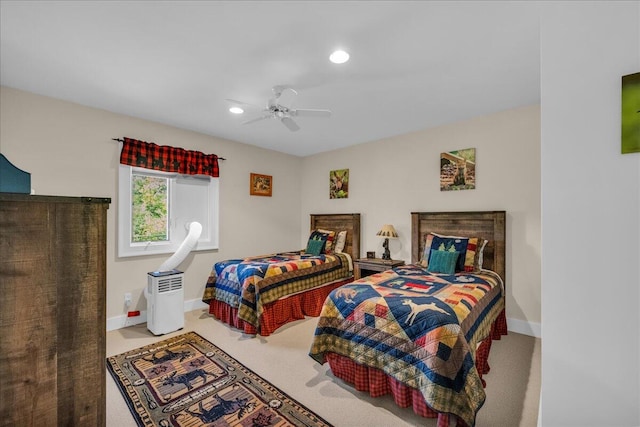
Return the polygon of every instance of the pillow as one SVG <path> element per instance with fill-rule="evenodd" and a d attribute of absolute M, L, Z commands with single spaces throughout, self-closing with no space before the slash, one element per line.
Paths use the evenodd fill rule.
<path fill-rule="evenodd" d="M 425 244 L 423 254 L 421 258 L 420 263 L 423 267 L 427 268 L 428 266 L 428 262 L 429 258 L 434 235 L 433 233 L 428 233 L 425 238 Z"/>
<path fill-rule="evenodd" d="M 479 254 L 478 246 L 480 238 L 473 237 L 468 240 L 465 257 L 462 270 L 466 272 L 471 272 L 479 270 L 477 267 L 477 262 Z"/>
<path fill-rule="evenodd" d="M 477 250 L 479 239 L 475 237 L 449 236 L 442 235 L 435 233 L 429 233 L 426 237 L 424 252 L 420 264 L 424 267 L 428 268 L 432 249 L 441 250 L 448 250 L 453 247 L 455 251 L 459 252 L 459 255 L 456 266 L 456 271 L 461 271 L 470 272 L 479 270 L 477 263 L 479 254 Z"/>
<path fill-rule="evenodd" d="M 423 266 L 428 267 L 430 262 L 430 258 L 432 255 L 432 250 L 443 251 L 450 251 L 448 250 L 459 252 L 459 256 L 456 265 L 456 271 L 464 271 L 467 251 L 467 247 L 469 244 L 469 237 L 453 236 L 446 236 L 435 233 L 430 233 L 427 237 L 424 253 L 423 262 L 424 260 Z M 473 258 L 471 262 L 471 267 L 473 267 Z"/>
<path fill-rule="evenodd" d="M 433 273 L 454 274 L 456 266 L 460 253 L 456 251 L 442 250 L 435 250 L 431 249 L 429 265 L 426 271 Z"/>
<path fill-rule="evenodd" d="M 477 242 L 474 246 L 475 241 L 471 238 L 467 247 L 467 253 L 465 258 L 464 271 L 467 272 L 479 272 L 482 268 L 484 247 L 485 248 L 489 240 L 477 238 Z"/>
<path fill-rule="evenodd" d="M 474 271 L 479 271 L 482 269 L 483 259 L 483 255 L 484 249 L 488 242 L 488 240 L 482 239 L 480 239 L 481 241 L 480 245 L 478 251 L 477 249 L 476 259 L 474 263 Z"/>
<path fill-rule="evenodd" d="M 326 255 L 333 252 L 333 242 L 335 238 L 337 232 L 329 230 L 318 229 L 314 231 L 323 235 L 324 235 L 326 243 L 323 251 Z"/>
<path fill-rule="evenodd" d="M 331 253 L 331 249 L 333 240 L 335 236 L 335 232 L 326 230 L 317 229 L 312 231 L 309 237 L 308 242 L 312 240 L 321 240 L 323 243 L 322 248 L 320 253 Z"/>
<path fill-rule="evenodd" d="M 309 239 L 305 252 L 312 255 L 319 255 L 322 253 L 325 243 L 326 242 L 322 240 L 313 238 L 315 239 Z"/>
<path fill-rule="evenodd" d="M 342 253 L 346 242 L 346 239 L 347 231 L 345 230 L 338 232 L 334 249 L 334 252 L 338 253 Z"/>

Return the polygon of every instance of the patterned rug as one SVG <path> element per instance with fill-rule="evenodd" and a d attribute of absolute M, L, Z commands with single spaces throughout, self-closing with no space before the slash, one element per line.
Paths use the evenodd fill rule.
<path fill-rule="evenodd" d="M 180 427 L 210 426 L 223 427 L 264 427 L 268 426 L 331 427 L 326 421 L 247 368 L 223 351 L 193 331 L 160 342 L 107 358 L 107 366 L 118 386 L 139 426 Z"/>

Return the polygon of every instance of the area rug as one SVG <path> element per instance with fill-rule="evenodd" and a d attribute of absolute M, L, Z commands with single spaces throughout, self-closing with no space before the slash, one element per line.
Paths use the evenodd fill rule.
<path fill-rule="evenodd" d="M 139 426 L 180 427 L 210 426 L 223 427 L 264 427 L 268 426 L 331 427 L 329 423 L 253 372 L 213 344 L 193 331 L 150 345 L 107 358 L 107 367 L 118 386 Z"/>

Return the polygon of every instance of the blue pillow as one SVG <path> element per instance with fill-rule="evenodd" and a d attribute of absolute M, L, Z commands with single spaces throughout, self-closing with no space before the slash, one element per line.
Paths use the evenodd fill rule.
<path fill-rule="evenodd" d="M 437 250 L 431 250 L 427 271 L 433 273 L 454 274 L 456 269 L 456 264 L 460 254 L 459 252 L 453 252 Z"/>
<path fill-rule="evenodd" d="M 314 240 L 320 240 L 322 243 L 322 247 L 320 253 L 325 253 L 327 248 L 329 237 L 329 233 L 322 232 L 318 230 L 315 230 L 311 232 L 308 242 L 309 241 Z M 305 252 L 309 252 L 308 250 Z M 333 239 L 333 237 L 330 238 Z"/>
<path fill-rule="evenodd" d="M 325 241 L 317 239 L 309 239 L 305 252 L 312 255 L 320 255 L 323 251 L 325 245 Z"/>
<path fill-rule="evenodd" d="M 460 253 L 456 263 L 456 271 L 465 271 L 465 262 L 467 247 L 469 243 L 469 238 L 464 237 L 442 236 L 433 233 L 433 239 L 431 245 L 432 250 L 431 254 L 433 254 L 433 250 L 444 251 L 454 250 Z M 429 258 L 427 263 L 431 264 L 431 259 Z"/>

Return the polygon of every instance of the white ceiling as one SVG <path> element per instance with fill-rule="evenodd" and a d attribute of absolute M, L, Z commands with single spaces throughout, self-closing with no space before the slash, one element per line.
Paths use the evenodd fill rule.
<path fill-rule="evenodd" d="M 299 156 L 308 155 L 446 124 L 515 107 L 540 103 L 540 81 L 538 2 L 510 1 L 483 2 L 327 1 L 85 1 L 0 1 L 0 81 L 3 85 Z M 332 109 L 331 119 L 297 117 L 300 130 L 293 133 L 275 119 L 245 125 L 241 123 L 259 114 L 253 110 L 242 116 L 230 115 L 228 98 L 264 106 L 274 85 L 286 85 L 298 91 L 296 107 Z M 328 61 L 329 54 L 340 46 L 352 55 L 348 63 L 336 66 Z M 159 135 L 152 141 L 171 145 Z"/>

